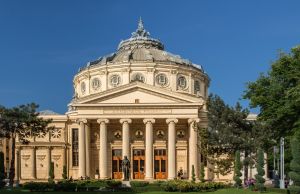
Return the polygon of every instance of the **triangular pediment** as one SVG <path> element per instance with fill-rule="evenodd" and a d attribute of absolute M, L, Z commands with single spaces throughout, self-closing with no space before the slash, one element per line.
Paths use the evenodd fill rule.
<path fill-rule="evenodd" d="M 133 104 L 137 103 L 144 104 L 166 104 L 187 103 L 199 103 L 203 100 L 187 94 L 183 94 L 175 92 L 149 85 L 137 82 L 136 82 L 125 85 L 102 92 L 85 97 L 77 100 L 76 104 Z"/>

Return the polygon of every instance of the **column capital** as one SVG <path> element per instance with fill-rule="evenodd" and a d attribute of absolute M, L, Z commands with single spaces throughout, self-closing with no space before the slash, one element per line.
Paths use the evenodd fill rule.
<path fill-rule="evenodd" d="M 109 121 L 108 119 L 97 119 L 97 123 L 101 124 L 102 122 L 106 124 L 110 122 Z"/>
<path fill-rule="evenodd" d="M 81 122 L 85 124 L 87 123 L 87 119 L 78 119 L 77 118 L 76 123 L 80 124 Z"/>
<path fill-rule="evenodd" d="M 155 119 L 151 119 L 150 118 L 146 119 L 143 119 L 144 124 L 147 124 L 149 122 L 153 124 L 154 122 L 155 124 Z"/>
<path fill-rule="evenodd" d="M 122 124 L 126 122 L 129 124 L 132 123 L 132 119 L 120 119 L 120 123 Z"/>
<path fill-rule="evenodd" d="M 192 119 L 188 119 L 188 124 L 195 123 L 193 122 L 199 123 L 200 121 L 200 119 L 198 118 L 190 118 Z"/>
<path fill-rule="evenodd" d="M 166 119 L 166 123 L 168 124 L 172 122 L 176 123 L 174 124 L 178 123 L 178 119 L 173 118 L 171 119 Z"/>

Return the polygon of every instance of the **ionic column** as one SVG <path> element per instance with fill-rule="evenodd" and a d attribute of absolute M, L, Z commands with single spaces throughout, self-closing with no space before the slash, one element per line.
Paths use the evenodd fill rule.
<path fill-rule="evenodd" d="M 100 179 L 106 179 L 108 178 L 107 167 L 108 162 L 107 153 L 107 128 L 106 124 L 110 122 L 109 121 L 108 119 L 98 119 L 97 121 L 100 125 L 100 143 L 99 160 L 99 167 Z"/>
<path fill-rule="evenodd" d="M 143 121 L 146 126 L 146 136 L 145 134 L 146 140 L 145 144 L 146 146 L 146 150 L 145 155 L 146 159 L 145 163 L 146 171 L 145 175 L 145 179 L 153 179 L 153 124 L 155 123 L 155 119 L 144 119 Z"/>
<path fill-rule="evenodd" d="M 194 119 L 188 119 L 189 129 L 189 178 L 191 181 L 192 177 L 192 166 L 194 166 L 194 168 L 195 178 L 198 179 L 198 154 L 197 141 L 198 143 L 197 137 L 198 135 L 197 130 L 197 126 L 196 124 L 201 120 L 198 118 Z"/>
<path fill-rule="evenodd" d="M 168 179 L 175 179 L 176 177 L 176 157 L 175 159 L 176 151 L 176 132 L 175 125 L 178 121 L 178 119 L 167 119 L 166 122 L 168 125 Z"/>
<path fill-rule="evenodd" d="M 85 149 L 86 155 L 86 176 L 89 177 L 90 177 L 90 126 L 91 125 L 87 124 L 85 126 L 85 147 L 86 151 Z"/>
<path fill-rule="evenodd" d="M 120 123 L 122 124 L 122 157 L 127 156 L 127 157 L 130 161 L 130 141 L 129 124 L 133 121 L 130 119 L 120 119 Z"/>
<path fill-rule="evenodd" d="M 78 142 L 79 146 L 79 171 L 78 178 L 80 179 L 81 177 L 84 178 L 86 177 L 86 152 L 85 154 L 86 150 L 85 145 L 86 145 L 85 138 L 85 125 L 87 122 L 87 120 L 85 119 L 81 119 L 78 121 L 80 126 L 79 129 L 79 135 L 78 139 L 79 143 Z"/>
<path fill-rule="evenodd" d="M 31 158 L 32 168 L 31 175 L 32 179 L 36 179 L 36 148 L 34 147 L 32 147 L 31 152 Z"/>

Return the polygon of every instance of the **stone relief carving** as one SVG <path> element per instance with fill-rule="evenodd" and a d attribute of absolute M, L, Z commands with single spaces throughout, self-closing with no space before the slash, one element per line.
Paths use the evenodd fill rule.
<path fill-rule="evenodd" d="M 135 135 L 136 138 L 140 139 L 144 137 L 144 134 L 142 130 L 136 130 Z"/>
<path fill-rule="evenodd" d="M 56 128 L 52 130 L 51 137 L 54 138 L 60 138 L 62 134 L 61 129 Z"/>
<path fill-rule="evenodd" d="M 165 134 L 166 133 L 162 130 L 157 130 L 156 135 L 157 137 L 161 139 L 164 138 Z"/>
<path fill-rule="evenodd" d="M 117 139 L 121 139 L 122 135 L 122 132 L 119 130 L 118 130 L 114 132 L 114 137 Z"/>
<path fill-rule="evenodd" d="M 185 131 L 183 130 L 178 130 L 177 133 L 177 137 L 180 138 L 184 138 L 185 136 Z"/>

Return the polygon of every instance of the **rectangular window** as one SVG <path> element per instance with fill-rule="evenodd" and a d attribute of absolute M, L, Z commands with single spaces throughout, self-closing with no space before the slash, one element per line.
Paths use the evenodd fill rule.
<path fill-rule="evenodd" d="M 78 147 L 78 130 L 77 128 L 73 128 L 72 131 L 72 166 L 78 166 L 79 162 Z"/>

